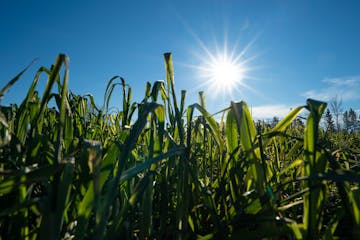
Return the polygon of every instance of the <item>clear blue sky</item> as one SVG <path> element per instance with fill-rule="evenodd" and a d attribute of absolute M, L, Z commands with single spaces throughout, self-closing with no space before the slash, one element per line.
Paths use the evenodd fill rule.
<path fill-rule="evenodd" d="M 135 100 L 139 101 L 143 97 L 146 80 L 152 82 L 165 78 L 163 59 L 163 52 L 173 52 L 176 85 L 178 92 L 182 89 L 188 90 L 187 105 L 197 102 L 197 91 L 205 90 L 209 112 L 215 112 L 228 106 L 230 100 L 238 101 L 245 100 L 251 105 L 255 116 L 263 117 L 280 116 L 294 106 L 304 104 L 307 97 L 326 100 L 335 95 L 342 98 L 344 107 L 360 108 L 360 1 L 222 1 L 208 0 L 186 1 L 74 1 L 0 0 L 0 88 L 4 85 L 36 57 L 40 58 L 16 85 L 11 88 L 2 101 L 4 105 L 22 100 L 36 70 L 41 66 L 50 66 L 54 61 L 58 53 L 66 53 L 70 58 L 70 88 L 72 92 L 81 94 L 92 93 L 96 98 L 98 105 L 102 105 L 103 96 L 107 82 L 113 75 L 122 75 L 133 88 Z M 236 56 L 247 46 L 251 45 L 242 58 L 251 60 L 246 64 L 250 70 L 240 86 L 236 86 L 241 91 L 234 91 L 230 94 L 216 94 L 204 82 L 195 66 L 202 66 L 208 57 L 205 48 L 215 55 L 217 45 L 220 52 L 225 41 Z M 113 104 L 121 100 L 119 96 L 114 96 Z"/>

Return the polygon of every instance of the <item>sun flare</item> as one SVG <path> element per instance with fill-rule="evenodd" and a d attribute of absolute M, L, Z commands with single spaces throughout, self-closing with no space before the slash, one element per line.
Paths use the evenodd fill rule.
<path fill-rule="evenodd" d="M 243 77 L 242 74 L 242 66 L 238 65 L 229 59 L 223 56 L 221 57 L 215 58 L 210 64 L 208 71 L 208 76 L 209 80 L 217 89 L 221 88 L 230 89 L 232 88 L 241 81 Z"/>
<path fill-rule="evenodd" d="M 223 49 L 216 48 L 215 53 L 211 52 L 205 45 L 201 45 L 206 54 L 200 57 L 201 63 L 196 67 L 198 70 L 199 76 L 202 82 L 199 87 L 205 87 L 210 92 L 210 96 L 216 97 L 220 95 L 234 97 L 234 93 L 242 93 L 245 88 L 249 89 L 245 81 L 249 79 L 249 74 L 250 68 L 248 64 L 252 58 L 245 58 L 244 56 L 250 45 L 247 46 L 238 53 L 235 48 L 229 52 L 227 48 L 225 43 Z"/>

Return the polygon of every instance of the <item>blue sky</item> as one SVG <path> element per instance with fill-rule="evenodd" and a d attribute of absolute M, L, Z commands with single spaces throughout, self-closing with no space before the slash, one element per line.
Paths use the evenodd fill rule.
<path fill-rule="evenodd" d="M 197 92 L 204 89 L 207 99 L 208 110 L 213 113 L 228 106 L 231 100 L 237 101 L 244 100 L 252 107 L 253 114 L 257 117 L 283 116 L 292 107 L 304 104 L 308 97 L 324 100 L 329 100 L 335 96 L 342 98 L 344 108 L 360 109 L 360 2 L 356 1 L 219 1 L 212 0 L 182 1 L 68 1 L 20 1 L 2 0 L 0 4 L 0 88 L 35 58 L 39 57 L 37 63 L 31 67 L 19 82 L 11 88 L 2 101 L 4 105 L 14 102 L 19 103 L 25 95 L 34 74 L 40 66 L 50 66 L 54 61 L 58 53 L 66 53 L 70 58 L 70 88 L 72 92 L 80 94 L 92 93 L 95 97 L 98 105 L 102 105 L 105 88 L 109 79 L 115 75 L 121 75 L 133 87 L 134 100 L 138 101 L 142 99 L 147 81 L 153 82 L 165 78 L 163 59 L 163 52 L 173 52 L 176 88 L 180 92 L 181 88 L 188 91 L 187 105 L 198 101 Z M 228 50 L 237 56 L 246 48 L 241 60 L 246 61 L 247 75 L 233 91 L 218 94 L 208 85 L 198 68 L 208 64 L 209 56 L 223 51 L 224 42 Z M 113 97 L 112 104 L 116 107 L 121 107 L 120 94 Z"/>

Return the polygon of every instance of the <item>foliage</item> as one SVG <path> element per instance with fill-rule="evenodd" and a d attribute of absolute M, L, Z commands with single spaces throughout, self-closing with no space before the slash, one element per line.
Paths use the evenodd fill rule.
<path fill-rule="evenodd" d="M 295 108 L 283 119 L 278 121 L 272 126 L 260 122 L 254 123 L 247 104 L 243 102 L 231 102 L 229 107 L 221 111 L 223 117 L 219 123 L 207 110 L 204 92 L 199 94 L 200 102 L 185 107 L 186 92 L 182 91 L 179 99 L 176 94 L 171 53 L 165 53 L 166 82 L 146 83 L 144 99 L 138 103 L 132 102 L 132 89 L 121 77 L 114 77 L 108 83 L 102 108 L 97 107 L 91 95 L 81 96 L 68 92 L 68 58 L 60 54 L 50 69 L 43 67 L 38 70 L 25 98 L 20 106 L 1 107 L 0 120 L 0 236 L 5 239 L 214 239 L 220 238 L 231 239 L 332 239 L 336 237 L 360 238 L 359 133 L 325 132 L 318 126 L 327 103 L 308 99 L 306 105 Z M 108 104 L 116 86 L 121 88 L 122 110 L 118 112 L 108 112 Z M 48 76 L 44 93 L 40 96 L 36 90 L 39 78 L 44 74 Z M 21 72 L 2 89 L 0 96 L 4 96 L 7 89 L 21 77 Z M 307 110 L 308 116 L 304 125 L 297 117 L 303 108 Z M 354 148 L 345 148 L 339 142 L 352 139 Z M 50 107 L 53 99 L 56 106 Z"/>

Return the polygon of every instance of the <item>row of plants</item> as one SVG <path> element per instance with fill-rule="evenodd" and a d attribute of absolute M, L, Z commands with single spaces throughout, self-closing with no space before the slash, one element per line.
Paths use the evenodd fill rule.
<path fill-rule="evenodd" d="M 164 56 L 166 80 L 146 84 L 144 99 L 136 103 L 132 99 L 132 90 L 122 77 L 113 77 L 107 85 L 102 108 L 98 107 L 90 94 L 83 96 L 68 91 L 68 59 L 66 55 L 60 54 L 51 68 L 42 67 L 37 71 L 25 98 L 20 105 L 0 106 L 0 233 L 1 239 L 218 239 L 309 239 L 360 238 L 359 148 L 337 148 L 333 138 L 329 138 L 319 125 L 326 103 L 310 99 L 305 104 L 294 109 L 273 127 L 254 123 L 247 105 L 244 101 L 230 103 L 229 107 L 220 111 L 221 118 L 218 122 L 206 109 L 205 94 L 199 92 L 199 103 L 185 105 L 186 91 L 176 92 L 171 54 L 167 52 Z M 109 103 L 116 88 L 120 89 L 122 111 L 109 112 Z M 27 68 L 6 85 L 0 92 L 0 97 L 5 96 L 6 91 L 20 79 Z M 44 92 L 41 97 L 36 90 L 42 75 L 48 76 Z M 302 109 L 306 111 L 307 115 L 304 125 L 295 124 Z"/>

